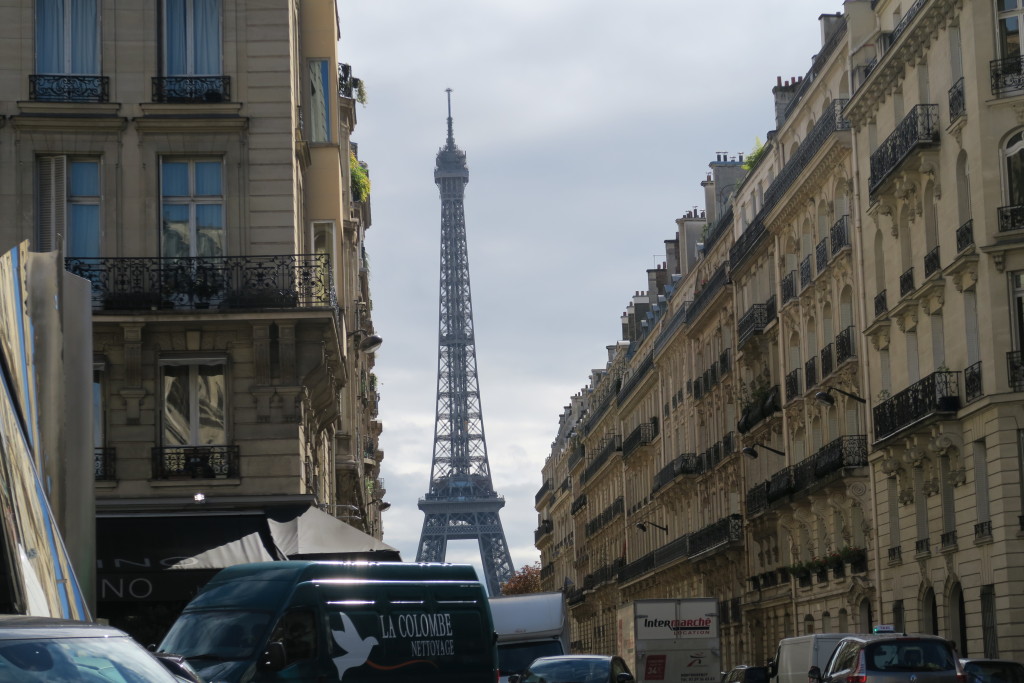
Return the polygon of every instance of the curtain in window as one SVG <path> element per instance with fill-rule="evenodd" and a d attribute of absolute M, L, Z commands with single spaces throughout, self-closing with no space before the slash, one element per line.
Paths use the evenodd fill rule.
<path fill-rule="evenodd" d="M 36 69 L 41 74 L 68 74 L 91 75 L 99 74 L 98 13 L 98 0 L 36 0 Z"/>
<path fill-rule="evenodd" d="M 220 75 L 222 70 L 220 45 L 221 23 L 220 0 L 164 0 L 165 16 L 164 54 L 166 76 L 194 75 Z"/>
<path fill-rule="evenodd" d="M 1007 198 L 1010 206 L 1024 206 L 1024 133 L 1018 133 L 1008 141 L 1005 153 L 1006 157 L 1006 173 L 1008 194 Z"/>
<path fill-rule="evenodd" d="M 68 226 L 65 249 L 68 256 L 89 258 L 100 256 L 99 189 L 99 164 L 95 161 L 71 161 L 68 165 Z"/>
<path fill-rule="evenodd" d="M 328 99 L 327 60 L 314 60 L 309 63 L 310 105 L 310 126 L 312 142 L 329 142 L 329 118 Z"/>

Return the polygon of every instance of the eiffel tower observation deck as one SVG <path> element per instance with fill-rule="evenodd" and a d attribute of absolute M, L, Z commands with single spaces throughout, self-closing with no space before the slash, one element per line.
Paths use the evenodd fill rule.
<path fill-rule="evenodd" d="M 464 209 L 464 194 L 469 175 L 465 153 L 455 145 L 451 112 L 451 92 L 448 88 L 447 142 L 437 153 L 434 177 L 440 191 L 442 210 L 440 263 L 439 340 L 435 430 L 429 490 L 417 505 L 425 514 L 416 561 L 444 562 L 448 540 L 478 540 L 485 582 L 491 595 L 500 594 L 500 584 L 512 577 L 513 568 L 499 513 L 505 502 L 493 489 L 486 446 L 478 380 Z"/>

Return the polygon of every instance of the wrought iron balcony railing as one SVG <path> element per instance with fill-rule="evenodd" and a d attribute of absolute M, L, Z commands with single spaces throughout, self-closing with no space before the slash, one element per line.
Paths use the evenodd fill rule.
<path fill-rule="evenodd" d="M 1010 232 L 1024 229 L 1024 205 L 1016 205 L 1014 206 L 1005 206 L 997 208 L 998 214 L 998 232 Z"/>
<path fill-rule="evenodd" d="M 617 395 L 616 400 L 617 404 L 623 403 L 633 391 L 651 371 L 653 368 L 653 350 L 645 356 L 635 368 L 631 375 L 623 383 Z"/>
<path fill-rule="evenodd" d="M 773 474 L 768 483 L 767 497 L 769 504 L 774 502 L 794 492 L 794 482 L 792 468 L 788 467 Z"/>
<path fill-rule="evenodd" d="M 68 271 L 91 281 L 93 309 L 107 311 L 210 308 L 233 309 L 338 307 L 329 258 L 326 254 L 307 255 L 195 257 L 111 258 L 67 258 L 64 263 Z"/>
<path fill-rule="evenodd" d="M 970 403 L 984 395 L 982 383 L 982 361 L 979 361 L 965 368 L 964 373 L 965 403 Z"/>
<path fill-rule="evenodd" d="M 757 333 L 761 333 L 768 324 L 768 320 L 767 304 L 754 304 L 741 318 L 738 323 L 738 335 L 740 344 L 744 343 L 748 338 Z"/>
<path fill-rule="evenodd" d="M 799 264 L 800 280 L 801 290 L 810 285 L 812 278 L 811 257 L 809 255 L 803 258 Z"/>
<path fill-rule="evenodd" d="M 817 361 L 816 357 L 812 357 L 805 362 L 804 367 L 805 390 L 808 391 L 818 383 L 817 366 Z"/>
<path fill-rule="evenodd" d="M 234 479 L 239 477 L 239 447 L 234 445 L 206 446 L 165 446 L 152 448 L 153 466 L 153 478 L 158 480 L 171 479 Z"/>
<path fill-rule="evenodd" d="M 901 298 L 914 291 L 915 288 L 913 266 L 901 274 L 899 279 L 900 293 Z"/>
<path fill-rule="evenodd" d="M 768 234 L 763 221 L 755 218 L 754 222 L 746 228 L 740 236 L 730 248 L 730 264 L 733 269 L 736 269 L 764 238 Z"/>
<path fill-rule="evenodd" d="M 828 246 L 828 238 L 826 237 L 820 240 L 816 246 L 816 272 L 820 275 L 826 268 L 829 260 L 830 254 Z"/>
<path fill-rule="evenodd" d="M 920 539 L 915 542 L 915 553 L 921 555 L 926 554 L 930 554 L 931 550 L 930 545 L 930 541 L 927 537 L 923 539 Z"/>
<path fill-rule="evenodd" d="M 831 251 L 832 255 L 834 256 L 843 249 L 850 246 L 849 231 L 849 219 L 848 215 L 844 215 L 837 220 L 830 229 Z"/>
<path fill-rule="evenodd" d="M 687 310 L 686 319 L 687 323 L 691 323 L 696 320 L 708 305 L 723 288 L 729 280 L 728 275 L 728 263 L 722 263 L 711 277 L 704 285 L 700 292 L 695 295 L 693 300 Z"/>
<path fill-rule="evenodd" d="M 786 274 L 781 281 L 781 292 L 783 305 L 784 304 L 796 298 L 796 280 L 797 272 L 794 270 Z"/>
<path fill-rule="evenodd" d="M 582 510 L 586 508 L 588 501 L 587 494 L 580 494 L 572 503 L 570 507 L 570 513 L 573 517 Z"/>
<path fill-rule="evenodd" d="M 840 332 L 836 337 L 836 364 L 839 365 L 852 358 L 856 355 L 854 327 L 850 326 Z"/>
<path fill-rule="evenodd" d="M 102 103 L 109 102 L 109 77 L 93 75 L 38 74 L 29 75 L 29 100 L 40 102 Z"/>
<path fill-rule="evenodd" d="M 887 290 L 883 289 L 874 297 L 874 311 L 876 318 L 880 316 L 888 311 L 887 298 Z"/>
<path fill-rule="evenodd" d="M 821 380 L 825 379 L 832 374 L 834 367 L 833 344 L 829 343 L 820 350 L 821 366 Z"/>
<path fill-rule="evenodd" d="M 623 440 L 622 449 L 623 458 L 628 458 L 636 451 L 643 446 L 651 444 L 658 433 L 658 424 L 655 422 L 644 422 L 639 425 Z"/>
<path fill-rule="evenodd" d="M 723 377 L 731 371 L 731 349 L 727 348 L 721 352 L 718 363 L 721 376 Z"/>
<path fill-rule="evenodd" d="M 709 230 L 704 240 L 705 253 L 708 253 L 713 245 L 727 232 L 733 221 L 733 210 L 731 204 L 725 210 L 715 223 Z"/>
<path fill-rule="evenodd" d="M 741 541 L 743 537 L 742 528 L 742 516 L 738 514 L 733 514 L 690 534 L 689 539 L 689 557 L 693 557 L 712 552 L 734 542 Z"/>
<path fill-rule="evenodd" d="M 542 499 L 552 490 L 552 479 L 545 479 L 535 495 L 535 504 L 539 504 Z"/>
<path fill-rule="evenodd" d="M 581 444 L 572 450 L 568 459 L 568 467 L 570 471 L 579 463 L 584 460 L 586 451 L 585 446 Z"/>
<path fill-rule="evenodd" d="M 703 459 L 698 457 L 693 453 L 689 453 L 678 456 L 665 466 L 654 476 L 651 493 L 652 495 L 665 486 L 673 481 L 677 477 L 684 475 L 695 475 L 704 473 Z"/>
<path fill-rule="evenodd" d="M 614 452 L 621 450 L 621 437 L 618 435 L 609 435 L 603 439 L 598 449 L 598 452 L 594 460 L 588 464 L 582 473 L 579 480 L 581 485 L 585 483 L 598 472 Z"/>
<path fill-rule="evenodd" d="M 990 61 L 990 73 L 991 91 L 993 96 L 1000 97 L 1008 93 L 1024 89 L 1024 54 Z"/>
<path fill-rule="evenodd" d="M 757 515 L 767 510 L 768 502 L 768 482 L 762 482 L 749 489 L 746 498 L 746 512 L 748 516 Z"/>
<path fill-rule="evenodd" d="M 165 76 L 152 78 L 152 101 L 158 103 L 217 103 L 230 101 L 230 84 L 231 80 L 229 76 Z"/>
<path fill-rule="evenodd" d="M 550 535 L 553 531 L 553 522 L 548 519 L 544 519 L 535 531 L 535 544 L 540 542 L 545 536 Z"/>
<path fill-rule="evenodd" d="M 879 441 L 894 435 L 910 427 L 919 421 L 931 416 L 955 413 L 960 409 L 959 386 L 959 371 L 937 371 L 920 380 L 909 387 L 873 407 L 875 440 Z"/>
<path fill-rule="evenodd" d="M 950 122 L 955 121 L 966 113 L 964 90 L 964 78 L 962 77 L 948 90 L 948 98 Z"/>
<path fill-rule="evenodd" d="M 1013 351 L 1007 352 L 1008 378 L 1010 389 L 1015 392 L 1019 392 L 1024 391 L 1024 351 Z"/>
<path fill-rule="evenodd" d="M 874 193 L 887 177 L 901 165 L 904 159 L 916 148 L 937 143 L 939 139 L 938 105 L 930 104 L 919 104 L 912 108 L 909 114 L 898 124 L 894 130 L 870 156 L 869 192 Z"/>
<path fill-rule="evenodd" d="M 787 403 L 791 402 L 802 395 L 801 380 L 801 368 L 796 368 L 787 373 L 785 378 L 786 398 Z"/>
<path fill-rule="evenodd" d="M 901 562 L 902 558 L 901 546 L 894 546 L 889 548 L 888 549 L 888 559 L 890 563 L 897 563 Z"/>
<path fill-rule="evenodd" d="M 115 457 L 116 449 L 112 447 L 96 447 L 94 450 L 94 479 L 97 481 L 111 481 L 116 480 Z"/>
<path fill-rule="evenodd" d="M 863 435 L 850 435 L 837 438 L 824 446 L 812 457 L 815 463 L 815 476 L 819 478 L 848 467 L 863 467 L 868 465 L 867 437 Z"/>
<path fill-rule="evenodd" d="M 625 509 L 624 498 L 620 495 L 613 503 L 606 507 L 603 511 L 586 523 L 585 532 L 587 538 L 595 534 L 606 526 L 616 517 L 624 513 Z"/>
<path fill-rule="evenodd" d="M 968 219 L 964 224 L 957 229 L 956 234 L 956 238 L 957 252 L 958 254 L 974 243 L 973 230 L 973 219 Z"/>
<path fill-rule="evenodd" d="M 924 256 L 924 272 L 926 280 L 931 275 L 940 269 L 939 247 L 937 245 Z"/>

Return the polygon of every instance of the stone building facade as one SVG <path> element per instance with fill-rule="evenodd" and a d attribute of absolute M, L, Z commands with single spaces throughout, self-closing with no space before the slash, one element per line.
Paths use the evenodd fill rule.
<path fill-rule="evenodd" d="M 314 509 L 380 540 L 382 495 L 374 352 L 380 341 L 373 328 L 365 234 L 370 225 L 368 182 L 351 140 L 362 85 L 339 55 L 340 22 L 334 0 L 253 3 L 242 0 L 169 0 L 147 3 L 14 1 L 2 27 L 0 171 L 5 189 L 0 204 L 9 219 L 0 230 L 5 245 L 29 239 L 34 250 L 62 252 L 68 270 L 92 282 L 94 370 L 93 413 L 98 544 L 105 544 L 104 518 L 136 517 L 144 539 L 148 520 L 170 526 L 163 556 L 131 559 L 147 571 L 202 556 L 176 543 L 223 526 L 221 542 L 244 533 L 239 514 L 268 515 Z M 105 576 L 128 550 L 115 547 L 99 569 L 97 615 L 117 620 L 148 599 L 174 606 L 194 587 L 169 585 L 164 597 L 133 592 L 143 579 Z"/>
<path fill-rule="evenodd" d="M 807 74 L 775 83 L 775 123 L 764 146 L 747 158 L 718 155 L 704 181 L 705 209 L 679 218 L 663 266 L 648 272 L 648 289 L 635 294 L 623 318 L 623 337 L 562 414 L 536 503 L 544 589 L 565 589 L 573 618 L 575 649 L 594 652 L 615 649 L 614 609 L 641 598 L 713 596 L 719 600 L 724 666 L 765 663 L 782 637 L 819 632 L 867 632 L 882 622 L 906 631 L 939 633 L 955 641 L 962 656 L 1024 658 L 1024 635 L 1014 615 L 1024 587 L 1022 513 L 1024 269 L 1024 86 L 1019 36 L 1022 9 L 1015 2 L 939 0 L 846 0 L 840 13 L 819 16 L 822 43 Z"/>

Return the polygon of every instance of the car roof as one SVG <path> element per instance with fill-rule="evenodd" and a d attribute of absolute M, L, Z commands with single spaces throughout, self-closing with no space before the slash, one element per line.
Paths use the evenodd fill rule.
<path fill-rule="evenodd" d="M 584 654 L 577 654 L 575 655 L 557 655 L 541 657 L 534 660 L 534 664 L 546 662 L 565 661 L 592 660 L 605 661 L 612 660 L 614 656 L 610 655 Z"/>
<path fill-rule="evenodd" d="M 873 642 L 889 640 L 931 640 L 945 642 L 949 642 L 947 638 L 931 634 L 897 633 L 881 633 L 879 634 L 864 634 L 850 635 L 843 638 L 844 641 L 856 640 L 866 642 Z"/>
<path fill-rule="evenodd" d="M 28 637 L 45 637 L 50 638 L 69 637 L 111 637 L 128 638 L 127 634 L 119 629 L 106 625 L 89 622 L 67 620 L 54 618 L 19 615 L 0 615 L 0 640 L 20 639 Z"/>

